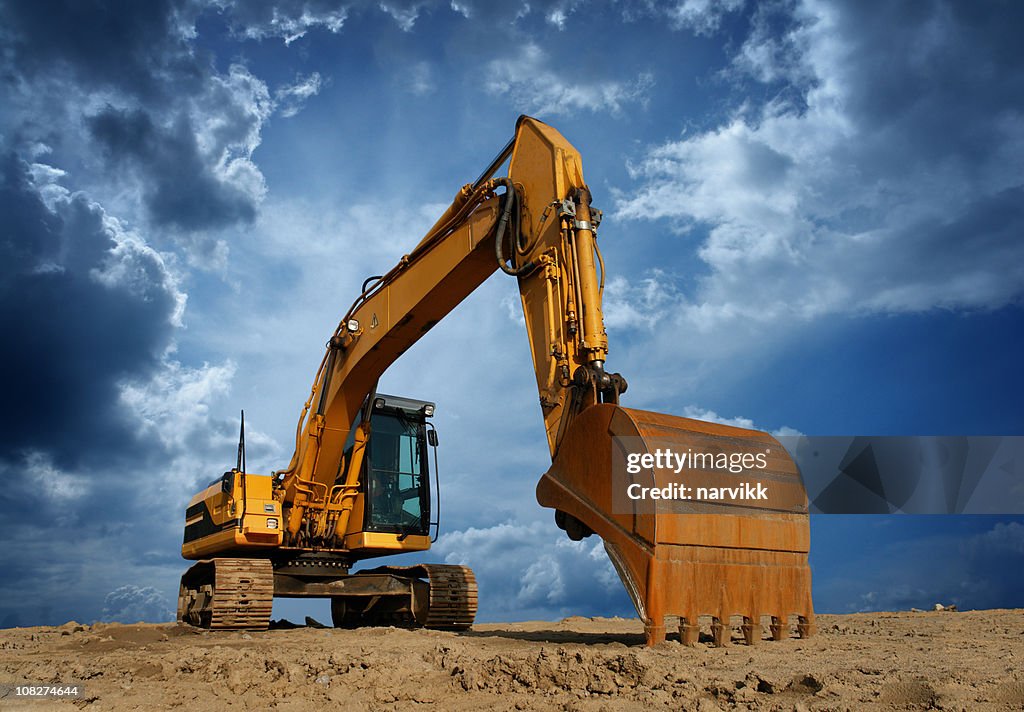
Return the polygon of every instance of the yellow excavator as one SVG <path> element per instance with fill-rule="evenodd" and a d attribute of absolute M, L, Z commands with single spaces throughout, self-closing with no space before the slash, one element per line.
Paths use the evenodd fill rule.
<path fill-rule="evenodd" d="M 477 584 L 469 567 L 450 565 L 385 566 L 349 572 L 361 560 L 430 549 L 438 508 L 429 465 L 438 437 L 431 422 L 435 404 L 379 393 L 376 384 L 389 366 L 498 269 L 518 280 L 552 464 L 536 486 L 538 503 L 555 510 L 555 522 L 574 541 L 597 533 L 641 617 L 649 646 L 666 639 L 666 616 L 677 618 L 682 642 L 693 645 L 699 637 L 698 615 L 710 615 L 713 643 L 723 646 L 731 636 L 730 617 L 742 615 L 741 634 L 751 644 L 762 638 L 761 615 L 769 616 L 772 639 L 788 636 L 793 615 L 800 637 L 813 634 L 807 500 L 797 469 L 780 444 L 766 433 L 619 406 L 627 380 L 605 368 L 608 346 L 602 311 L 604 266 L 596 236 L 602 212 L 592 207 L 578 152 L 556 129 L 525 115 L 518 120 L 514 136 L 475 182 L 465 185 L 423 239 L 386 274 L 369 278 L 330 338 L 297 427 L 294 453 L 286 468 L 266 476 L 244 471 L 244 420 L 237 465 L 194 497 L 186 510 L 182 557 L 197 561 L 181 578 L 178 621 L 214 629 L 266 629 L 274 597 L 329 597 L 334 626 L 399 625 L 458 630 L 471 627 L 477 610 Z M 740 490 L 752 471 L 715 467 L 716 455 L 759 467 L 754 474 L 778 495 L 766 501 L 715 497 L 715 493 Z M 640 499 L 635 494 L 678 492 L 680 474 L 712 497 Z M 493 176 L 508 160 L 508 177 Z"/>

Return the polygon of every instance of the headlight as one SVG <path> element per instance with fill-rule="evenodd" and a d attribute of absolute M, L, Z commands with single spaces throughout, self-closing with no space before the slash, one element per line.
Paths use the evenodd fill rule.
<path fill-rule="evenodd" d="M 349 319 L 346 325 L 349 332 L 354 333 L 359 331 L 360 325 L 358 320 L 354 319 Z"/>
<path fill-rule="evenodd" d="M 266 521 L 267 528 L 272 529 L 277 529 L 279 522 L 277 518 L 268 518 Z"/>

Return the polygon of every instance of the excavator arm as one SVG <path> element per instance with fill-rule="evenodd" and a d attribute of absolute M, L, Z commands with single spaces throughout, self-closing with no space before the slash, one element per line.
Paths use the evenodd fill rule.
<path fill-rule="evenodd" d="M 452 204 L 419 244 L 388 273 L 372 280 L 345 315 L 331 338 L 298 427 L 296 450 L 289 467 L 282 471 L 287 537 L 299 534 L 308 516 L 334 506 L 339 513 L 335 532 L 347 532 L 358 491 L 362 446 L 368 438 L 368 418 L 357 418 L 381 375 L 404 352 L 499 268 L 518 277 L 550 451 L 553 458 L 572 420 L 585 408 L 601 401 L 615 403 L 626 385 L 621 376 L 603 371 L 608 346 L 601 307 L 601 285 L 596 266 L 601 259 L 595 235 L 600 213 L 592 210 L 578 152 L 556 130 L 530 117 L 521 117 L 513 139 L 478 180 L 460 190 Z M 490 175 L 510 157 L 509 177 L 494 179 Z M 349 440 L 356 443 L 347 462 L 342 454 Z"/>

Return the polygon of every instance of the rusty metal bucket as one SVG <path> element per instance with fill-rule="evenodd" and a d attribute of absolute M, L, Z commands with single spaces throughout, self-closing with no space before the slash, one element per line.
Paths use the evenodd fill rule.
<path fill-rule="evenodd" d="M 769 616 L 772 639 L 787 637 L 789 616 L 798 616 L 797 633 L 804 638 L 814 633 L 809 554 L 809 523 L 806 494 L 796 467 L 782 446 L 767 433 L 600 403 L 584 410 L 572 423 L 551 466 L 537 485 L 537 502 L 558 512 L 556 520 L 570 523 L 571 534 L 595 532 L 604 540 L 605 547 L 644 624 L 648 646 L 665 640 L 665 616 L 678 616 L 681 641 L 689 646 L 698 642 L 698 615 L 712 615 L 711 633 L 716 646 L 729 642 L 731 616 L 743 616 L 742 632 L 748 645 L 761 639 L 761 615 Z M 705 495 L 691 499 L 631 499 L 645 488 L 662 490 L 681 483 Z M 718 499 L 705 496 L 729 487 L 734 495 L 755 479 L 768 498 L 748 500 L 734 497 Z M 711 466 L 704 453 L 755 465 L 740 472 Z M 680 456 L 702 454 L 701 458 L 652 463 L 657 453 L 669 450 Z"/>

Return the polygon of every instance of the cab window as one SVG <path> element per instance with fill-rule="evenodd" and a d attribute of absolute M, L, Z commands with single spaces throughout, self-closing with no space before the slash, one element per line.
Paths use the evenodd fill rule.
<path fill-rule="evenodd" d="M 427 474 L 425 442 L 423 425 L 399 414 L 375 412 L 371 422 L 367 469 L 367 503 L 366 524 L 368 530 L 391 531 L 425 532 L 427 494 L 426 490 Z"/>

